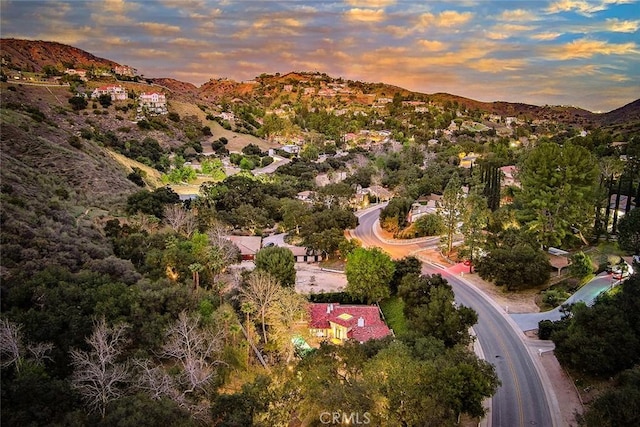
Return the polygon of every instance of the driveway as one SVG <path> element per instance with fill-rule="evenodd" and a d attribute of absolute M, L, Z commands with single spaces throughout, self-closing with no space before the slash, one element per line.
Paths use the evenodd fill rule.
<path fill-rule="evenodd" d="M 601 273 L 583 286 L 569 298 L 563 304 L 571 304 L 579 302 L 584 302 L 589 306 L 593 304 L 598 295 L 607 290 L 620 283 L 620 280 L 614 280 L 611 273 Z M 561 310 L 561 305 L 549 311 L 539 313 L 511 314 L 511 317 L 522 331 L 526 331 L 538 329 L 538 323 L 542 320 L 549 320 L 556 321 L 561 319 L 562 315 Z"/>

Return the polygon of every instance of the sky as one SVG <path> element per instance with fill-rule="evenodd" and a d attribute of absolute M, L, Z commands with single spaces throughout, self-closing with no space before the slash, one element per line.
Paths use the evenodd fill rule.
<path fill-rule="evenodd" d="M 83 49 L 95 55 L 137 68 L 146 77 L 168 77 L 200 85 L 212 79 L 249 80 L 259 75 L 300 71 L 321 72 L 337 78 L 391 84 L 422 93 L 446 92 L 482 101 L 522 102 L 537 105 L 573 105 L 593 111 L 609 111 L 640 98 L 640 0 L 561 0 L 511 1 L 467 0 L 448 1 L 360 0 L 329 1 L 167 0 L 145 1 L 123 0 L 69 1 L 0 0 L 0 36 L 59 42 Z"/>

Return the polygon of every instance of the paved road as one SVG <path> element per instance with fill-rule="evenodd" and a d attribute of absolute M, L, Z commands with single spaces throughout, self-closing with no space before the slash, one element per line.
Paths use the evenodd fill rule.
<path fill-rule="evenodd" d="M 289 159 L 277 156 L 274 156 L 274 162 L 273 162 L 265 167 L 253 170 L 252 174 L 257 175 L 270 174 L 274 172 L 279 167 L 286 164 L 290 163 L 292 161 Z"/>
<path fill-rule="evenodd" d="M 548 401 L 552 402 L 555 410 L 557 405 L 550 389 L 545 390 L 538 370 L 532 359 L 532 355 L 524 343 L 522 335 L 516 326 L 492 300 L 464 280 L 436 267 L 424 264 L 423 271 L 430 274 L 439 272 L 452 284 L 458 302 L 474 309 L 478 313 L 479 321 L 474 328 L 478 341 L 487 360 L 494 365 L 502 384 L 492 399 L 490 425 L 498 427 L 507 426 L 553 426 L 557 424 L 552 416 Z M 359 215 L 360 224 L 351 234 L 362 241 L 364 246 L 373 246 L 380 247 L 391 254 L 393 258 L 400 258 L 435 243 L 427 241 L 406 245 L 390 244 L 378 238 L 372 229 L 379 214 L 379 209 L 371 208 Z M 554 410 L 555 416 L 559 412 Z"/>
<path fill-rule="evenodd" d="M 502 383 L 492 399 L 491 410 L 491 426 L 552 426 L 553 422 L 543 384 L 531 357 L 535 357 L 524 344 L 522 335 L 513 328 L 500 309 L 488 302 L 484 296 L 480 295 L 474 286 L 451 274 L 446 273 L 442 274 L 452 286 L 458 303 L 471 307 L 478 313 L 478 322 L 474 327 L 478 340 L 487 361 L 495 366 L 496 372 Z M 428 273 L 437 273 L 435 267 L 424 269 Z"/>
<path fill-rule="evenodd" d="M 611 273 L 601 273 L 592 280 L 583 286 L 568 299 L 565 302 L 565 304 L 572 304 L 578 302 L 584 302 L 588 305 L 592 304 L 598 295 L 616 285 L 621 281 L 613 281 Z M 555 309 L 545 312 L 537 313 L 511 314 L 511 317 L 522 331 L 537 329 L 539 321 L 544 320 L 551 320 L 553 321 L 560 320 L 562 316 L 560 309 L 562 307 L 556 307 Z"/>

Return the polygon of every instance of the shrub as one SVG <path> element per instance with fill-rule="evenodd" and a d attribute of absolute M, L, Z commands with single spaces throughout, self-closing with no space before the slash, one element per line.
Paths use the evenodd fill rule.
<path fill-rule="evenodd" d="M 81 140 L 78 136 L 74 135 L 73 135 L 69 137 L 68 141 L 71 146 L 75 148 L 80 149 L 82 148 L 82 144 Z"/>

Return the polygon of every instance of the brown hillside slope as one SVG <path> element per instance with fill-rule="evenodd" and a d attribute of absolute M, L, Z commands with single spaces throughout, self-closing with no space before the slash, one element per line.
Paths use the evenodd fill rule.
<path fill-rule="evenodd" d="M 95 56 L 83 50 L 56 42 L 13 39 L 0 39 L 0 50 L 2 53 L 2 57 L 11 67 L 25 71 L 41 72 L 45 65 L 52 65 L 61 69 L 71 66 L 75 68 L 86 68 L 91 67 L 106 68 L 110 69 L 120 64 L 113 61 Z"/>

